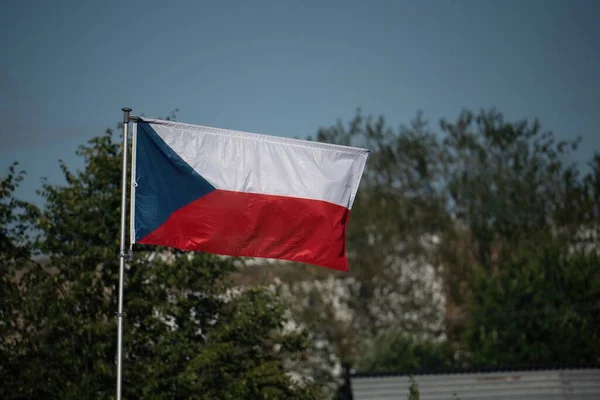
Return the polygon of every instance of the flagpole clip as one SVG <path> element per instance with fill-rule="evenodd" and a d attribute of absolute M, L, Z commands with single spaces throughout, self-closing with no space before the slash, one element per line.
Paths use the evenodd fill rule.
<path fill-rule="evenodd" d="M 124 251 L 119 253 L 118 257 L 123 259 L 126 261 L 131 261 L 133 258 L 133 249 L 131 248 L 126 252 Z"/>

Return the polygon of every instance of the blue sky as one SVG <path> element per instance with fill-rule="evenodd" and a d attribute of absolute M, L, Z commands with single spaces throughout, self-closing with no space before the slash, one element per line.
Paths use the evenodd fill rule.
<path fill-rule="evenodd" d="M 409 122 L 420 109 L 432 123 L 443 117 L 454 119 L 462 108 L 480 109 L 495 106 L 510 119 L 539 117 L 544 127 L 557 133 L 561 139 L 583 135 L 582 161 L 600 147 L 598 124 L 600 113 L 600 1 L 462 0 L 414 1 L 410 0 L 280 1 L 74 1 L 4 0 L 0 17 L 0 172 L 17 160 L 29 174 L 20 194 L 31 201 L 43 175 L 56 184 L 62 182 L 57 160 L 62 159 L 75 168 L 82 165 L 74 153 L 78 145 L 112 127 L 121 119 L 120 107 L 131 106 L 135 113 L 159 118 L 179 107 L 178 121 L 275 135 L 303 137 L 314 134 L 319 127 L 350 119 L 358 106 L 367 114 L 384 114 L 391 125 Z"/>

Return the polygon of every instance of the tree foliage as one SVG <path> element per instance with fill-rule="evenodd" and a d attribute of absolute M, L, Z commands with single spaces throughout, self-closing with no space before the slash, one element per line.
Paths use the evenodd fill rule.
<path fill-rule="evenodd" d="M 475 365 L 494 366 L 513 366 L 551 364 L 575 365 L 586 364 L 596 364 L 600 362 L 600 302 L 600 256 L 598 252 L 566 251 L 564 247 L 554 246 L 537 248 L 533 253 L 517 250 L 496 277 L 482 275 L 476 280 L 473 313 L 464 335 L 466 346 L 472 353 L 470 362 Z"/>
<path fill-rule="evenodd" d="M 597 249 L 600 188 L 600 156 L 595 156 L 585 172 L 575 158 L 580 140 L 559 140 L 550 132 L 543 131 L 538 121 L 506 121 L 499 111 L 492 109 L 475 113 L 465 109 L 453 123 L 443 118 L 436 133 L 420 113 L 411 124 L 396 130 L 387 126 L 383 118 L 364 118 L 359 114 L 346 126 L 340 123 L 318 131 L 317 140 L 367 147 L 371 152 L 350 220 L 348 244 L 351 273 L 341 278 L 346 290 L 332 300 L 331 291 L 323 290 L 322 285 L 304 286 L 293 293 L 310 298 L 309 303 L 298 303 L 300 320 L 305 321 L 326 355 L 343 365 L 371 370 L 391 368 L 418 368 L 439 363 L 438 367 L 484 364 L 597 360 L 596 339 L 589 329 L 598 329 L 597 320 L 583 309 L 593 308 L 598 267 L 590 256 L 577 253 L 582 248 Z M 562 345 L 546 336 L 539 338 L 532 332 L 562 332 L 567 329 L 581 338 Z M 566 285 L 577 293 L 583 305 L 566 296 L 552 296 L 552 292 L 563 291 Z M 511 321 L 510 327 L 499 328 L 509 322 L 502 315 L 516 312 L 523 316 Z M 485 347 L 497 343 L 499 350 L 491 355 Z M 447 340 L 442 347 L 432 344 L 435 337 Z M 502 335 L 503 342 L 491 342 L 490 335 Z M 560 309 L 551 318 L 543 309 Z M 580 310 L 575 318 L 567 310 Z M 585 357 L 578 347 L 590 350 Z M 483 340 L 479 335 L 482 328 L 487 333 Z M 585 278 L 576 276 L 581 267 Z M 535 294 L 537 301 L 526 303 Z M 531 311 L 535 316 L 526 318 Z"/>
<path fill-rule="evenodd" d="M 476 116 L 464 111 L 454 125 L 442 120 L 446 158 L 446 184 L 449 197 L 449 211 L 454 221 L 444 233 L 439 250 L 443 268 L 446 299 L 449 312 L 446 333 L 457 342 L 465 332 L 468 338 L 464 350 L 470 354 L 465 361 L 480 364 L 517 364 L 559 362 L 585 362 L 598 357 L 597 351 L 584 356 L 579 349 L 590 347 L 596 340 L 586 331 L 590 327 L 600 328 L 590 313 L 579 314 L 580 322 L 567 324 L 582 341 L 571 341 L 565 346 L 550 338 L 565 329 L 556 322 L 569 320 L 568 310 L 593 307 L 597 289 L 590 285 L 581 285 L 582 277 L 593 282 L 600 271 L 591 254 L 581 254 L 582 250 L 598 249 L 598 156 L 594 157 L 586 173 L 572 158 L 581 140 L 560 141 L 550 132 L 543 132 L 538 121 L 506 122 L 501 113 L 491 109 Z M 496 356 L 489 354 L 475 338 L 479 336 L 488 345 L 496 344 Z M 573 299 L 582 296 L 586 299 L 581 304 Z M 567 296 L 557 295 L 567 291 Z"/>
<path fill-rule="evenodd" d="M 38 214 L 37 208 L 32 205 L 17 199 L 14 194 L 24 177 L 24 172 L 16 170 L 17 164 L 15 163 L 9 167 L 8 174 L 0 180 L 0 361 L 0 380 L 5 382 L 8 375 L 9 366 L 13 361 L 15 355 L 11 350 L 16 339 L 15 333 L 18 321 L 17 310 L 21 307 L 22 299 L 18 283 L 23 269 L 32 267 L 29 260 L 32 255 L 33 249 L 31 241 L 27 234 L 30 230 L 33 222 Z"/>
<path fill-rule="evenodd" d="M 28 233 L 32 227 L 32 224 L 39 212 L 36 207 L 15 197 L 15 193 L 25 176 L 25 171 L 17 171 L 18 162 L 9 166 L 7 175 L 0 180 L 0 266 L 6 268 L 9 264 L 29 258 L 32 254 L 32 244 Z M 4 276 L 7 270 L 2 270 Z"/>
<path fill-rule="evenodd" d="M 437 342 L 429 340 L 418 339 L 406 334 L 390 335 L 377 343 L 373 350 L 361 359 L 358 368 L 361 372 L 368 373 L 396 373 L 404 371 L 437 370 L 453 367 L 453 348 L 445 341 Z"/>

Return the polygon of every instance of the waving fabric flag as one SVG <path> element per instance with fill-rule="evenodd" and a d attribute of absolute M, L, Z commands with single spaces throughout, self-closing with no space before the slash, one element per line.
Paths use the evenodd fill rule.
<path fill-rule="evenodd" d="M 197 126 L 160 120 L 139 120 L 138 125 L 135 170 L 135 210 L 133 234 L 137 243 L 165 246 L 191 251 L 200 251 L 224 255 L 281 259 L 307 263 L 344 271 L 348 270 L 346 251 L 346 227 L 368 154 L 364 149 Z"/>

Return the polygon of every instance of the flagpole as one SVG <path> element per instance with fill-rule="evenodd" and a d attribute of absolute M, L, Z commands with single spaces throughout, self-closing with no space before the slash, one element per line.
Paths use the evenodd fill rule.
<path fill-rule="evenodd" d="M 122 110 L 124 114 L 123 119 L 123 141 L 122 176 L 121 199 L 121 225 L 120 229 L 119 272 L 118 309 L 117 316 L 118 320 L 117 347 L 117 380 L 116 399 L 121 400 L 122 388 L 122 347 L 123 325 L 123 293 L 124 277 L 125 259 L 127 255 L 125 251 L 126 245 L 126 214 L 127 174 L 128 142 L 128 124 L 129 124 L 131 108 L 124 107 Z"/>

